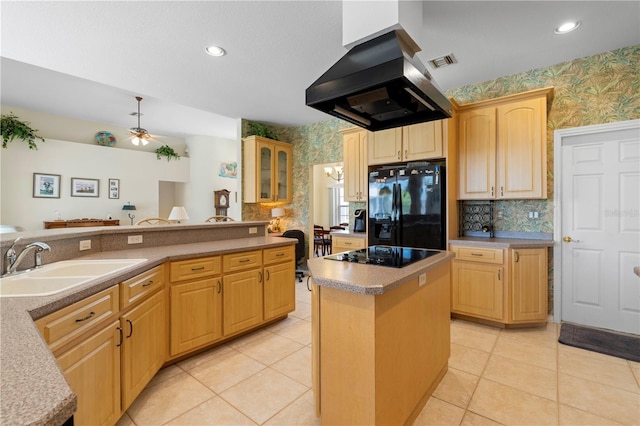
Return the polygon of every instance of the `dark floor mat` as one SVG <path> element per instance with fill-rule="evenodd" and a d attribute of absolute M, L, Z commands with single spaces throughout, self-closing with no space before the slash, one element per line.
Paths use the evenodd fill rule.
<path fill-rule="evenodd" d="M 609 355 L 633 361 L 640 362 L 640 336 L 625 334 L 594 328 L 567 323 L 562 323 L 560 334 L 558 341 L 564 344 Z"/>

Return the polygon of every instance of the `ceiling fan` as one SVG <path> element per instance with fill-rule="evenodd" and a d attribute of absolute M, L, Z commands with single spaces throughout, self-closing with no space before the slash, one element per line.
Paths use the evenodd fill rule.
<path fill-rule="evenodd" d="M 130 132 L 132 136 L 131 142 L 137 147 L 141 142 L 143 146 L 148 144 L 151 136 L 146 129 L 140 127 L 140 115 L 141 117 L 140 108 L 140 103 L 143 98 L 139 96 L 135 96 L 138 103 L 138 110 L 137 115 L 138 123 L 137 127 L 130 128 Z"/>

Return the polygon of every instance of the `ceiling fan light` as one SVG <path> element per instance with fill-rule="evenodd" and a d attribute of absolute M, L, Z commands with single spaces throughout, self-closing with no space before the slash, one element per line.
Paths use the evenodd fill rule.
<path fill-rule="evenodd" d="M 138 146 L 139 145 L 141 140 L 138 136 L 134 137 L 131 141 L 134 145 Z"/>

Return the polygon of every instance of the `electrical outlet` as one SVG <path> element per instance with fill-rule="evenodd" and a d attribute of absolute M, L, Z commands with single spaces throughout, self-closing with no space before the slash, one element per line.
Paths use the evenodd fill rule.
<path fill-rule="evenodd" d="M 81 240 L 79 243 L 79 250 L 81 251 L 86 250 L 90 250 L 91 248 L 91 240 Z"/>
<path fill-rule="evenodd" d="M 539 213 L 538 211 L 534 211 L 534 219 L 539 219 Z"/>
<path fill-rule="evenodd" d="M 131 235 L 129 236 L 128 237 L 128 244 L 141 244 L 143 241 L 143 236 L 141 235 Z"/>
<path fill-rule="evenodd" d="M 534 212 L 529 212 L 528 215 L 529 218 L 532 219 L 534 218 Z"/>
<path fill-rule="evenodd" d="M 249 234 L 257 234 L 257 227 L 250 227 L 249 230 Z"/>
<path fill-rule="evenodd" d="M 424 273 L 419 275 L 419 286 L 422 286 L 426 284 L 426 273 Z"/>
<path fill-rule="evenodd" d="M 503 219 L 503 212 L 502 210 L 498 210 L 497 213 L 497 218 L 499 219 Z"/>

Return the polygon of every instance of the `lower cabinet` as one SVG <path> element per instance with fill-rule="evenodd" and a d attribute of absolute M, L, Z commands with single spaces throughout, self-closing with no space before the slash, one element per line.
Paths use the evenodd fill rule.
<path fill-rule="evenodd" d="M 120 382 L 121 364 L 120 349 L 121 335 L 118 322 L 113 322 L 96 331 L 91 335 L 67 351 L 57 356 L 57 361 L 69 384 L 78 397 L 77 408 L 73 418 L 75 425 L 114 425 L 121 416 Z"/>
<path fill-rule="evenodd" d="M 165 290 L 161 289 L 152 296 L 120 317 L 120 326 L 123 332 L 122 355 L 122 411 L 126 411 L 131 404 L 163 365 L 166 357 L 166 337 Z"/>
<path fill-rule="evenodd" d="M 246 329 L 262 322 L 263 318 L 262 303 L 263 305 L 263 293 L 262 289 L 264 277 L 261 266 L 260 268 L 226 275 L 223 278 L 223 334 L 227 336 Z"/>
<path fill-rule="evenodd" d="M 295 281 L 295 250 L 294 246 L 288 246 L 264 250 L 264 284 L 263 289 L 264 311 L 264 320 L 270 320 L 284 315 L 295 310 L 295 286 L 291 284 Z"/>
<path fill-rule="evenodd" d="M 451 247 L 457 256 L 452 263 L 451 310 L 453 314 L 507 324 L 546 323 L 548 310 L 547 271 L 547 248 L 504 249 L 456 245 Z"/>

